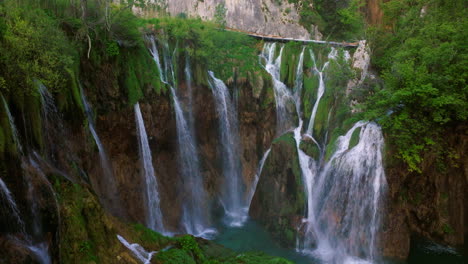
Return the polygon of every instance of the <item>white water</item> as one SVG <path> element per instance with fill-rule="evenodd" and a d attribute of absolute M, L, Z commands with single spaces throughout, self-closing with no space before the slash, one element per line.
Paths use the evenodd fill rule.
<path fill-rule="evenodd" d="M 301 100 L 303 84 L 303 64 L 305 47 L 304 46 L 300 54 L 298 63 L 296 71 L 296 77 L 294 89 L 294 96 L 297 114 L 300 118 L 301 114 Z"/>
<path fill-rule="evenodd" d="M 10 111 L 7 103 L 4 97 L 2 96 L 3 105 L 8 117 L 13 140 L 20 154 L 22 155 L 23 151 L 23 148 L 19 139 L 18 133 L 15 124 L 14 119 Z"/>
<path fill-rule="evenodd" d="M 321 159 L 315 160 L 302 151 L 300 147 L 303 136 L 309 137 L 320 148 L 322 158 L 325 150 L 312 135 L 315 120 L 319 105 L 325 91 L 324 73 L 332 60 L 336 60 L 339 52 L 333 47 L 328 55 L 328 59 L 319 70 L 317 66 L 314 54 L 310 51 L 311 57 L 314 63 L 313 69 L 319 78 L 319 86 L 315 103 L 311 113 L 309 124 L 306 134 L 302 134 L 303 123 L 300 112 L 300 95 L 302 87 L 302 51 L 296 71 L 294 102 L 299 118 L 299 124 L 294 130 L 294 134 L 304 186 L 307 196 L 307 206 L 306 215 L 299 230 L 303 233 L 303 238 L 298 240 L 297 250 L 305 254 L 311 255 L 327 263 L 373 263 L 376 258 L 376 236 L 379 225 L 379 212 L 386 188 L 386 182 L 382 162 L 383 137 L 380 128 L 374 123 L 359 122 L 343 136 L 338 138 L 335 151 L 330 160 L 323 164 Z M 278 58 L 274 61 L 275 44 L 266 43 L 261 56 L 266 62 L 265 68 L 272 76 L 274 81 L 275 95 L 279 124 L 278 131 L 287 131 L 285 124 L 294 123 L 293 116 L 287 113 L 285 105 L 289 98 L 289 91 L 284 84 L 279 83 L 279 77 L 282 49 Z M 357 128 L 361 128 L 358 145 L 348 150 L 352 134 Z M 344 55 L 346 62 L 349 56 L 345 51 Z"/>
<path fill-rule="evenodd" d="M 213 93 L 217 110 L 219 117 L 219 131 L 221 138 L 221 142 L 223 161 L 223 174 L 224 178 L 223 189 L 221 197 L 221 201 L 225 209 L 226 223 L 231 226 L 242 226 L 247 219 L 246 201 L 244 199 L 244 186 L 242 180 L 242 169 L 240 159 L 240 144 L 238 127 L 237 112 L 233 104 L 229 91 L 226 86 L 221 80 L 216 78 L 210 70 L 209 84 Z"/>
<path fill-rule="evenodd" d="M 320 102 L 325 92 L 325 87 L 324 78 L 323 74 L 332 59 L 336 59 L 337 54 L 337 50 L 333 48 L 332 48 L 328 56 L 329 61 L 325 62 L 321 69 L 319 70 L 316 63 L 315 57 L 311 49 L 310 51 L 309 49 L 310 55 L 314 63 L 314 71 L 318 74 L 319 78 L 319 87 L 317 91 L 317 98 L 310 116 L 309 123 L 307 130 L 307 134 L 311 135 L 312 137 L 313 133 L 313 130 L 315 119 Z"/>
<path fill-rule="evenodd" d="M 344 135 L 337 139 L 335 152 L 328 162 L 319 171 L 315 162 L 298 148 L 301 166 L 308 197 L 308 204 L 307 217 L 304 221 L 305 225 L 305 232 L 304 239 L 297 249 L 302 252 L 332 263 L 372 263 L 376 258 L 376 237 L 379 225 L 379 213 L 386 188 L 386 182 L 382 162 L 383 136 L 380 127 L 374 123 L 358 122 Z M 348 150 L 353 132 L 360 127 L 359 144 Z"/>
<path fill-rule="evenodd" d="M 129 249 L 136 258 L 144 264 L 150 264 L 152 259 L 153 255 L 157 253 L 159 251 L 153 251 L 149 252 L 144 249 L 143 247 L 136 243 L 134 243 L 130 244 L 126 239 L 119 235 L 117 235 L 118 240 L 127 248 Z"/>
<path fill-rule="evenodd" d="M 136 124 L 139 140 L 140 159 L 142 167 L 142 174 L 145 184 L 145 196 L 147 217 L 146 222 L 147 227 L 158 232 L 164 233 L 163 216 L 160 207 L 160 201 L 159 197 L 157 180 L 156 178 L 152 161 L 152 156 L 144 123 L 139 103 L 136 103 L 134 107 Z"/>
<path fill-rule="evenodd" d="M 183 192 L 184 196 L 183 206 L 182 225 L 187 233 L 197 236 L 215 234 L 216 230 L 208 228 L 209 224 L 208 218 L 207 197 L 203 184 L 203 179 L 200 171 L 198 155 L 193 134 L 193 130 L 189 129 L 189 126 L 186 120 L 175 91 L 171 88 L 174 103 L 174 107 L 176 114 L 176 118 L 178 145 L 178 152 L 179 163 L 183 180 Z"/>
<path fill-rule="evenodd" d="M 115 213 L 121 210 L 120 203 L 119 203 L 117 186 L 115 180 L 112 167 L 107 155 L 104 147 L 95 129 L 95 126 L 93 118 L 93 113 L 92 109 L 90 105 L 86 99 L 84 92 L 80 85 L 81 94 L 81 98 L 87 118 L 88 122 L 88 127 L 99 150 L 100 162 L 103 174 L 102 177 L 98 178 L 97 188 L 99 193 L 99 198 L 105 207 Z"/>
<path fill-rule="evenodd" d="M 184 108 L 181 103 L 173 86 L 176 84 L 174 71 L 168 45 L 163 45 L 164 68 L 162 68 L 155 39 L 152 35 L 150 38 L 151 46 L 150 50 L 160 74 L 160 80 L 164 83 L 170 86 L 174 104 L 176 119 L 178 146 L 178 162 L 183 181 L 181 185 L 183 195 L 182 214 L 181 222 L 185 232 L 197 236 L 208 238 L 212 237 L 218 232 L 214 229 L 209 227 L 210 225 L 207 203 L 207 195 L 204 186 L 200 166 L 196 144 L 194 122 L 192 106 L 193 97 L 192 90 L 190 64 L 187 56 L 184 72 L 185 72 L 188 97 L 188 103 Z M 188 110 L 185 114 L 183 108 Z M 172 78 L 172 83 L 167 82 Z"/>
<path fill-rule="evenodd" d="M 259 163 L 259 165 L 257 171 L 255 175 L 254 181 L 252 184 L 248 194 L 247 205 L 248 203 L 247 210 L 250 208 L 251 202 L 255 193 L 256 188 L 260 178 L 261 173 L 263 169 L 264 164 L 270 153 L 271 149 L 270 147 L 264 154 L 262 158 Z"/>
<path fill-rule="evenodd" d="M 40 243 L 32 245 L 26 245 L 26 247 L 32 251 L 37 258 L 40 264 L 47 264 L 52 263 L 51 259 L 48 253 L 48 244 L 44 242 Z"/>
<path fill-rule="evenodd" d="M 17 224 L 21 231 L 21 232 L 25 232 L 25 225 L 21 218 L 19 214 L 19 211 L 15 201 L 10 191 L 7 187 L 3 180 L 0 177 L 0 190 L 4 200 L 6 201 L 12 216 L 15 218 L 15 224 Z M 4 210 L 3 208 L 2 211 Z"/>
<path fill-rule="evenodd" d="M 280 74 L 281 60 L 284 47 L 283 45 L 281 48 L 278 56 L 275 60 L 276 43 L 265 43 L 262 53 L 260 54 L 260 58 L 265 61 L 265 69 L 271 76 L 273 80 L 274 95 L 275 95 L 277 127 L 277 135 L 280 135 L 294 127 L 294 122 L 293 117 L 294 113 L 295 101 L 294 97 L 290 91 L 284 83 L 280 81 Z"/>
<path fill-rule="evenodd" d="M 6 201 L 12 216 L 15 218 L 16 225 L 18 225 L 20 233 L 22 234 L 22 240 L 14 239 L 17 243 L 24 247 L 28 248 L 36 257 L 40 264 L 47 264 L 51 263 L 50 257 L 48 253 L 48 246 L 45 242 L 37 243 L 33 243 L 29 235 L 26 233 L 25 224 L 20 216 L 18 208 L 16 203 L 10 191 L 0 177 L 0 195 L 4 197 L 1 198 Z"/>

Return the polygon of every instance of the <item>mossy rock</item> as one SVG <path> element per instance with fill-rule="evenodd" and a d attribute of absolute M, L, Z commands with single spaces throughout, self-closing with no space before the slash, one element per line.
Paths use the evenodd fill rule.
<path fill-rule="evenodd" d="M 287 133 L 273 141 L 272 148 L 263 168 L 252 203 L 250 211 L 250 215 L 266 228 L 283 246 L 293 246 L 295 242 L 296 227 L 300 223 L 296 222 L 303 217 L 306 198 L 295 141 L 293 133 Z"/>
<path fill-rule="evenodd" d="M 301 141 L 300 148 L 306 154 L 315 160 L 318 160 L 320 157 L 320 150 L 316 143 L 311 140 L 312 139 L 306 138 Z"/>
<path fill-rule="evenodd" d="M 350 140 L 349 144 L 348 149 L 351 149 L 356 146 L 359 142 L 360 137 L 361 127 L 358 127 L 353 133 L 350 139 Z"/>

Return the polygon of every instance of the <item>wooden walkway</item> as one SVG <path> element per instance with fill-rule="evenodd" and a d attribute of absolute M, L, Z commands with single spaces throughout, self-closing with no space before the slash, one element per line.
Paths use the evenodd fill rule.
<path fill-rule="evenodd" d="M 226 28 L 226 30 L 238 32 L 246 34 L 249 36 L 267 41 L 282 42 L 291 42 L 291 41 L 295 42 L 312 43 L 330 45 L 334 46 L 347 47 L 358 47 L 358 42 L 348 43 L 350 42 L 340 42 L 328 41 L 310 40 L 300 39 L 288 38 L 284 38 L 280 36 L 257 34 L 259 33 L 248 32 L 236 29 Z"/>

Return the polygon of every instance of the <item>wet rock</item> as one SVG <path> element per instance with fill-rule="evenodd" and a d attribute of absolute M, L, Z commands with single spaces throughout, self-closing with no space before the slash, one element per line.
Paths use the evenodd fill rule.
<path fill-rule="evenodd" d="M 296 230 L 299 226 L 298 219 L 303 219 L 305 204 L 306 202 L 304 189 L 294 137 L 292 133 L 288 133 L 274 140 L 270 154 L 266 161 L 257 186 L 257 190 L 253 198 L 252 205 L 249 212 L 252 217 L 257 220 L 284 246 L 294 246 Z"/>

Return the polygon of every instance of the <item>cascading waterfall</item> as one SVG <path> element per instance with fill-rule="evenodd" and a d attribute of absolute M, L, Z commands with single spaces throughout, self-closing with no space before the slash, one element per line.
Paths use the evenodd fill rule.
<path fill-rule="evenodd" d="M 140 158 L 142 166 L 142 174 L 144 178 L 145 186 L 145 192 L 146 212 L 147 216 L 146 223 L 147 227 L 156 231 L 164 233 L 163 216 L 160 207 L 160 203 L 157 180 L 156 178 L 152 161 L 152 156 L 144 123 L 139 103 L 136 103 L 134 107 L 136 123 L 139 140 L 139 144 Z"/>
<path fill-rule="evenodd" d="M 374 123 L 358 122 L 345 135 L 338 138 L 336 144 L 336 150 L 330 159 L 317 174 L 308 181 L 314 181 L 309 193 L 307 225 L 303 247 L 303 252 L 314 255 L 334 263 L 352 263 L 359 260 L 371 262 L 376 259 L 376 237 L 379 224 L 379 216 L 378 212 L 381 208 L 381 204 L 386 188 L 386 183 L 381 154 L 384 142 L 380 127 Z M 359 143 L 349 150 L 349 146 L 352 134 L 360 127 Z"/>
<path fill-rule="evenodd" d="M 209 217 L 207 205 L 207 195 L 204 187 L 202 174 L 200 170 L 198 154 L 195 137 L 194 119 L 192 112 L 192 103 L 193 99 L 190 66 L 188 56 L 186 57 L 185 74 L 188 93 L 188 104 L 184 107 L 188 110 L 186 115 L 174 87 L 176 83 L 172 59 L 169 53 L 169 49 L 168 45 L 163 45 L 164 68 L 162 68 L 155 39 L 152 35 L 150 38 L 151 46 L 150 50 L 160 74 L 161 81 L 169 85 L 172 94 L 176 119 L 178 146 L 178 158 L 183 180 L 182 187 L 185 196 L 183 200 L 182 211 L 182 225 L 186 233 L 207 238 L 211 238 L 216 233 L 215 229 L 209 227 Z"/>
<path fill-rule="evenodd" d="M 329 60 L 323 65 L 321 70 L 318 69 L 317 66 L 314 54 L 313 54 L 312 50 L 309 50 L 310 54 L 311 57 L 314 63 L 314 68 L 313 70 L 318 74 L 319 78 L 319 87 L 317 91 L 317 98 L 310 116 L 309 123 L 307 130 L 307 134 L 311 136 L 313 135 L 313 128 L 315 120 L 316 115 L 320 101 L 325 92 L 325 85 L 324 78 L 323 74 L 329 64 L 331 59 L 336 59 L 337 54 L 337 50 L 334 48 L 332 48 L 328 56 Z"/>
<path fill-rule="evenodd" d="M 277 128 L 277 135 L 280 135 L 290 129 L 294 127 L 293 112 L 292 107 L 295 107 L 295 99 L 288 88 L 284 83 L 280 81 L 280 74 L 281 60 L 284 47 L 283 45 L 281 48 L 278 56 L 275 60 L 276 43 L 265 43 L 264 47 L 259 57 L 265 61 L 264 69 L 271 75 L 273 80 L 273 84 L 275 99 L 276 106 Z"/>
<path fill-rule="evenodd" d="M 221 201 L 224 207 L 226 215 L 226 221 L 229 226 L 242 226 L 247 219 L 248 208 L 246 208 L 246 202 L 244 199 L 244 186 L 242 180 L 242 169 L 240 159 L 240 152 L 239 147 L 240 143 L 239 136 L 237 115 L 237 111 L 234 106 L 228 89 L 222 80 L 216 78 L 213 72 L 209 71 L 209 84 L 213 93 L 216 107 L 219 117 L 219 131 L 221 139 L 223 162 L 223 174 L 224 178 L 223 191 L 221 197 Z"/>
<path fill-rule="evenodd" d="M 112 167 L 107 155 L 104 147 L 95 129 L 95 126 L 93 118 L 93 112 L 90 105 L 86 99 L 84 92 L 80 85 L 81 93 L 81 98 L 88 121 L 88 126 L 90 131 L 99 150 L 100 162 L 103 173 L 103 177 L 99 177 L 97 185 L 98 190 L 100 195 L 98 196 L 106 208 L 110 209 L 114 213 L 118 212 L 120 207 L 118 192 Z"/>
<path fill-rule="evenodd" d="M 358 122 L 343 136 L 339 137 L 336 143 L 336 150 L 328 162 L 323 163 L 322 157 L 316 160 L 307 155 L 300 147 L 303 137 L 308 137 L 317 145 L 321 153 L 320 157 L 324 156 L 325 147 L 320 145 L 318 140 L 313 137 L 314 122 L 321 99 L 325 93 L 325 86 L 324 73 L 332 60 L 336 60 L 339 51 L 333 47 L 328 55 L 328 59 L 319 70 L 313 52 L 309 50 L 314 64 L 313 69 L 319 79 L 319 86 L 317 92 L 317 97 L 312 110 L 306 133 L 302 135 L 303 121 L 301 117 L 300 95 L 303 83 L 302 75 L 303 49 L 299 58 L 299 63 L 296 69 L 296 77 L 294 89 L 294 102 L 299 118 L 299 124 L 294 130 L 294 136 L 305 190 L 307 194 L 307 202 L 306 215 L 300 228 L 304 238 L 298 241 L 297 250 L 305 254 L 312 255 L 328 263 L 372 263 L 376 258 L 376 236 L 379 225 L 379 212 L 386 188 L 386 182 L 382 162 L 383 137 L 379 126 L 374 123 Z M 285 105 L 290 99 L 291 94 L 286 86 L 279 81 L 281 50 L 278 58 L 274 60 L 275 44 L 266 43 L 262 52 L 261 56 L 266 62 L 265 68 L 273 78 L 278 119 L 280 126 L 277 131 L 287 131 L 287 126 L 282 125 L 294 122 L 292 115 L 287 113 Z M 348 149 L 353 131 L 360 129 L 359 141 L 357 145 Z M 345 61 L 348 61 L 349 53 L 344 52 Z"/>
<path fill-rule="evenodd" d="M 206 206 L 207 196 L 203 184 L 203 179 L 200 171 L 197 151 L 193 134 L 193 130 L 189 129 L 189 125 L 186 120 L 177 96 L 173 88 L 171 88 L 176 115 L 177 135 L 178 140 L 179 162 L 183 179 L 183 186 L 185 196 L 184 200 L 182 222 L 186 232 L 198 236 L 209 237 L 217 232 L 213 229 L 207 228 L 209 224 L 207 217 L 207 210 Z"/>

